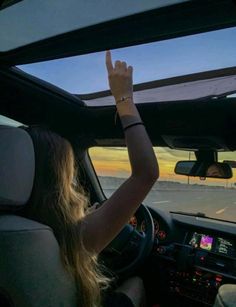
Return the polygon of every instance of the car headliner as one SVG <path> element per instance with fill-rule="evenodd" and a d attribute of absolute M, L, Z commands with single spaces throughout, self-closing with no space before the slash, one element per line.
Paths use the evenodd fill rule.
<path fill-rule="evenodd" d="M 27 63 L 92 52 L 154 41 L 228 27 L 236 26 L 236 16 L 235 3 L 230 0 L 207 0 L 205 1 L 192 1 L 137 14 L 75 31 L 37 42 L 9 52 L 0 53 L 0 70 L 1 96 L 0 113 L 25 124 L 44 124 L 56 131 L 69 137 L 80 137 L 81 144 L 86 147 L 96 144 L 124 144 L 123 133 L 119 122 L 115 124 L 114 119 L 116 111 L 115 106 L 95 107 L 87 107 L 81 99 L 43 81 L 10 67 L 15 64 Z M 236 98 L 221 98 L 212 100 L 208 98 L 201 101 L 175 101 L 139 104 L 138 107 L 154 145 L 187 148 L 207 148 L 223 150 L 236 150 L 236 118 L 235 114 Z"/>

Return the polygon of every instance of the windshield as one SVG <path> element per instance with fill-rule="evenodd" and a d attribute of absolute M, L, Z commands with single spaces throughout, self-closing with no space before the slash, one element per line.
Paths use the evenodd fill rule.
<path fill-rule="evenodd" d="M 158 208 L 165 211 L 181 211 L 189 213 L 203 213 L 209 217 L 236 222 L 236 169 L 232 168 L 233 176 L 231 179 L 222 179 L 208 178 L 202 181 L 200 178 L 177 175 L 174 172 L 174 168 L 177 161 L 182 160 L 195 160 L 195 156 L 193 152 L 168 149 L 166 148 L 156 147 L 154 149 L 158 160 L 160 171 L 160 177 L 144 200 L 144 204 L 154 208 Z M 107 198 L 119 187 L 130 174 L 130 170 L 127 149 L 118 147 L 97 147 L 89 149 L 89 154 L 103 190 Z M 218 154 L 218 160 L 221 162 L 225 160 L 230 161 L 236 160 L 236 152 L 222 152 Z"/>

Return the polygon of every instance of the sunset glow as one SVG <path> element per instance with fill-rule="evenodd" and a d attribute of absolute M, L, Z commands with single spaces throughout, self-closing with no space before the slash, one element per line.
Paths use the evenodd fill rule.
<path fill-rule="evenodd" d="M 126 178 L 130 175 L 131 171 L 128 157 L 128 153 L 126 148 L 116 147 L 118 148 L 110 147 L 98 147 L 89 149 L 89 153 L 94 167 L 96 171 L 99 176 L 108 176 Z M 177 161 L 184 160 L 194 160 L 195 158 L 194 153 L 190 153 L 186 151 L 174 150 L 167 148 L 154 148 L 158 160 L 160 172 L 160 180 L 169 181 L 175 181 L 186 182 L 188 176 L 176 175 L 174 172 L 175 165 Z M 198 178 L 190 177 L 191 184 L 192 183 L 204 184 L 205 181 L 208 184 L 216 184 L 225 185 L 225 180 L 213 179 L 208 178 L 207 180 L 203 181 Z M 218 156 L 220 161 L 225 160 L 234 160 L 234 153 L 222 153 Z M 233 168 L 233 178 L 227 180 L 227 183 L 234 183 L 236 176 L 236 172 Z"/>

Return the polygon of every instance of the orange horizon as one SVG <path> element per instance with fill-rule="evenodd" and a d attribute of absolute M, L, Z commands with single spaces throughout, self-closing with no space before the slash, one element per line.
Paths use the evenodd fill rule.
<path fill-rule="evenodd" d="M 117 177 L 126 178 L 131 175 L 131 170 L 129 162 L 128 155 L 126 148 L 114 148 L 94 147 L 89 150 L 90 157 L 92 161 L 94 167 L 98 176 L 110 176 Z M 174 181 L 178 180 L 182 182 L 187 181 L 187 176 L 176 175 L 174 172 L 175 163 L 179 160 L 189 160 L 189 153 L 186 151 L 175 151 L 165 150 L 162 148 L 155 148 L 155 151 L 158 158 L 159 167 L 160 171 L 160 180 Z M 226 179 L 218 180 L 214 178 L 205 180 L 206 181 L 199 180 L 199 178 L 189 177 L 191 183 L 197 183 L 212 182 L 224 184 Z M 233 177 L 227 181 L 229 182 L 236 182 L 236 170 L 233 168 Z M 231 153 L 229 153 L 226 158 L 232 160 Z M 178 152 L 177 157 L 172 154 L 172 153 Z"/>

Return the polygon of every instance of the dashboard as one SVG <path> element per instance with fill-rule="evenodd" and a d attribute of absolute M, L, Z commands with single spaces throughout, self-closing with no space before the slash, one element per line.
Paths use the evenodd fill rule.
<path fill-rule="evenodd" d="M 155 241 L 150 262 L 151 264 L 150 271 L 153 276 L 148 278 L 154 281 L 158 280 L 162 280 L 162 284 L 155 286 L 158 293 L 158 286 L 161 290 L 159 295 L 169 299 L 172 297 L 177 306 L 209 306 L 213 306 L 216 295 L 219 287 L 225 283 L 236 284 L 236 224 L 228 222 L 193 216 L 177 213 L 169 213 L 156 209 L 148 208 L 153 218 L 155 229 Z M 145 232 L 145 222 L 133 217 L 129 223 L 139 231 Z M 186 305 L 177 304 L 177 300 L 187 300 Z M 171 305 L 170 301 L 166 306 Z"/>

